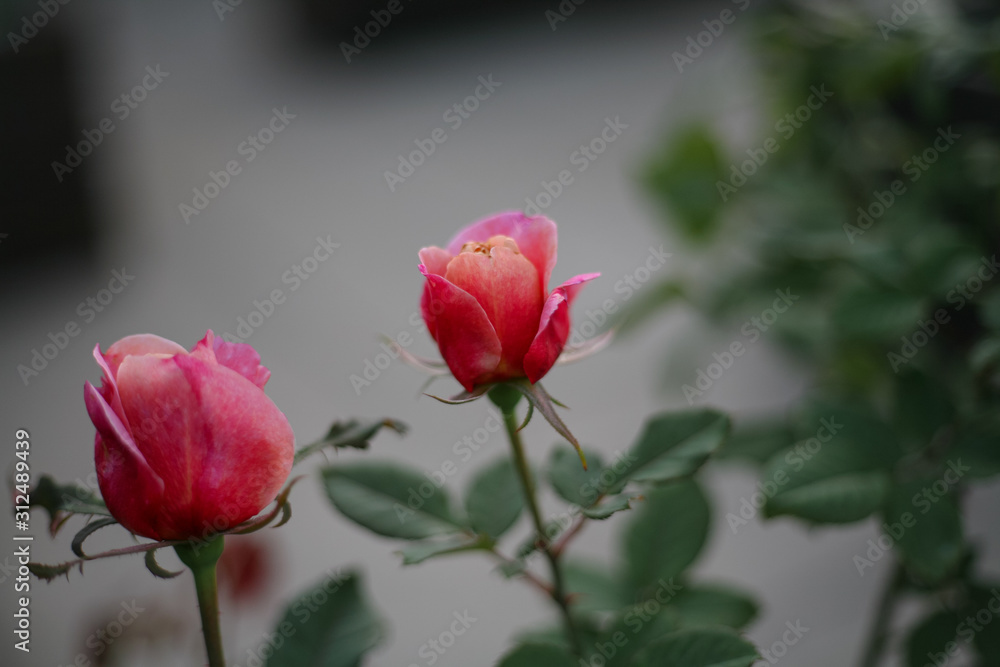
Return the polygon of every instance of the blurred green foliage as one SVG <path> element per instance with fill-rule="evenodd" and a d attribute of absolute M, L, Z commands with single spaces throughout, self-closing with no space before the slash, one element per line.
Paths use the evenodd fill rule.
<path fill-rule="evenodd" d="M 740 425 L 719 454 L 760 465 L 763 484 L 772 483 L 764 514 L 793 516 L 811 524 L 847 523 L 874 516 L 890 539 L 889 557 L 901 568 L 880 607 L 890 615 L 898 592 L 911 591 L 938 600 L 909 639 L 911 665 L 924 665 L 931 653 L 945 650 L 932 637 L 955 637 L 957 622 L 995 585 L 982 581 L 975 547 L 961 524 L 961 503 L 969 484 L 1000 473 L 1000 92 L 1000 7 L 995 3 L 808 4 L 781 1 L 758 10 L 751 49 L 763 78 L 760 133 L 740 146 L 702 122 L 671 137 L 644 170 L 644 185 L 661 206 L 668 229 L 712 270 L 663 284 L 723 328 L 739 322 L 746 304 L 769 304 L 776 289 L 790 289 L 801 298 L 762 335 L 805 365 L 816 379 L 793 416 Z M 986 632 L 972 642 L 983 664 L 1000 665 L 1000 654 Z M 864 664 L 879 664 L 885 627 L 876 628 Z M 824 417 L 839 425 L 825 441 L 816 434 Z M 658 310 L 649 307 L 631 313 L 630 327 Z M 913 519 L 894 535 L 888 533 L 908 515 Z"/>

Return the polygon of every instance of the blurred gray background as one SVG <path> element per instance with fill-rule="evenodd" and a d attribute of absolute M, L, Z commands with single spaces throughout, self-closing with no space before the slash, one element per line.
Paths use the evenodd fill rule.
<path fill-rule="evenodd" d="M 190 346 L 209 329 L 231 333 L 277 287 L 289 297 L 249 338 L 273 374 L 267 392 L 289 418 L 302 445 L 340 416 L 392 416 L 412 425 L 407 437 L 380 435 L 369 453 L 340 455 L 402 459 L 430 471 L 455 458 L 451 445 L 484 424 L 487 404 L 448 407 L 418 394 L 424 377 L 396 360 L 360 392 L 350 383 L 381 351 L 377 334 L 411 333 L 416 353 L 437 354 L 425 332 L 412 324 L 422 285 L 416 252 L 422 245 L 443 245 L 460 226 L 494 212 L 524 207 L 566 168 L 575 178 L 543 212 L 560 224 L 560 258 L 553 281 L 591 270 L 604 273 L 580 294 L 575 319 L 609 299 L 622 300 L 614 285 L 645 262 L 651 246 L 675 253 L 663 271 L 674 272 L 694 261 L 671 245 L 634 176 L 666 130 L 690 118 L 709 118 L 738 144 L 759 123 L 755 65 L 742 48 L 739 20 L 681 74 L 670 57 L 729 3 L 581 5 L 553 29 L 545 10 L 559 11 L 557 0 L 476 18 L 405 20 L 411 4 L 348 63 L 336 44 L 382 2 L 334 18 L 341 32 L 322 41 L 323 6 L 246 1 L 221 13 L 211 2 L 135 3 L 121 1 L 67 4 L 15 55 L 3 54 L 8 73 L 50 56 L 65 79 L 25 78 L 6 92 L 8 158 L 31 128 L 50 121 L 60 127 L 30 151 L 41 164 L 29 176 L 51 181 L 37 192 L 23 186 L 27 164 L 9 157 L 10 206 L 0 224 L 5 316 L 0 324 L 4 467 L 12 461 L 15 428 L 31 431 L 33 473 L 68 481 L 91 474 L 93 430 L 82 403 L 83 382 L 101 378 L 90 351 L 131 333 L 152 332 Z M 435 664 L 449 666 L 490 665 L 516 633 L 556 621 L 547 602 L 522 582 L 504 580 L 484 556 L 457 556 L 403 569 L 393 540 L 376 538 L 333 512 L 313 475 L 294 491 L 292 523 L 266 537 L 280 564 L 280 575 L 263 600 L 240 612 L 223 608 L 230 664 L 241 664 L 279 617 L 284 602 L 332 569 L 358 566 L 392 633 L 370 664 L 399 667 L 430 664 L 420 648 L 466 610 L 477 621 Z M 860 578 L 852 561 L 878 533 L 873 522 L 807 533 L 792 521 L 754 522 L 734 534 L 723 519 L 756 489 L 752 471 L 714 466 L 706 475 L 718 520 L 699 572 L 754 590 L 765 605 L 749 636 L 766 647 L 796 620 L 810 630 L 781 661 L 790 665 L 833 666 L 854 663 L 886 572 L 876 566 Z M 187 665 L 201 659 L 193 590 L 188 580 L 154 581 L 138 557 L 88 564 L 85 575 L 32 586 L 33 649 L 29 657 L 11 649 L 12 574 L 2 570 L 3 665 L 69 665 L 86 649 L 87 638 L 132 598 L 146 608 L 135 629 L 190 617 L 167 654 L 141 639 L 129 638 L 126 664 Z M 560 368 L 546 379 L 548 391 L 573 408 L 564 418 L 580 439 L 609 454 L 629 444 L 651 411 L 687 405 L 679 389 L 688 376 L 664 374 L 661 351 L 672 338 L 707 362 L 736 332 L 714 332 L 679 310 L 581 364 Z M 765 341 L 748 352 L 700 401 L 744 415 L 785 410 L 810 380 L 802 371 L 771 352 Z M 969 530 L 998 563 L 995 515 L 1000 489 L 995 484 L 969 499 Z M 107 117 L 116 127 L 60 184 L 49 165 Z M 383 175 L 440 126 L 449 138 L 392 192 Z M 591 524 L 575 544 L 576 556 L 607 560 L 622 520 Z M 24 381 L 17 370 L 72 320 L 82 329 L 38 375 Z M 241 172 L 187 224 L 179 209 L 234 159 Z M 599 135 L 609 117 L 628 126 L 582 173 L 570 161 L 576 150 Z M 481 76 L 501 83 L 456 130 L 443 119 L 444 111 L 475 92 Z M 314 252 L 318 236 L 341 245 L 296 290 L 282 277 Z M 53 542 L 36 513 L 34 559 L 53 563 L 70 558 L 69 530 Z M 142 81 L 148 66 L 169 74 L 122 120 L 113 102 Z M 295 116 L 250 162 L 240 144 L 267 125 L 276 107 Z M 135 278 L 94 315 L 78 306 L 107 286 L 115 269 Z M 507 451 L 496 435 L 448 483 L 460 490 L 475 469 Z M 545 421 L 535 420 L 525 433 L 532 458 L 543 461 L 557 438 Z M 90 550 L 126 544 L 122 531 L 109 530 L 94 537 Z M 530 533 L 524 517 L 506 547 L 510 548 Z M 544 498 L 547 512 L 564 510 L 554 496 Z M 15 532 L 7 512 L 0 521 L 4 536 Z M 450 379 L 434 387 L 441 394 L 458 388 Z M 20 12 L 9 10 L 10 25 L 20 26 Z M 36 109 L 18 122 L 17 108 Z"/>

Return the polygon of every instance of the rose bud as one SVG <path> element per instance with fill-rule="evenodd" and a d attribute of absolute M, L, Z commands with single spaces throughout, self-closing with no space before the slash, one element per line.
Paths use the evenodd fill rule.
<path fill-rule="evenodd" d="M 270 375 L 251 345 L 228 343 L 209 331 L 190 353 L 174 342 L 149 334 L 128 336 L 112 344 L 103 355 L 98 344 L 93 353 L 104 374 L 100 390 L 87 381 L 85 389 L 86 408 L 97 431 L 95 439 L 95 461 L 100 490 L 112 516 L 133 533 L 157 540 L 199 540 L 248 520 L 275 499 L 291 470 L 295 438 L 287 419 L 262 390 Z"/>
<path fill-rule="evenodd" d="M 470 392 L 478 385 L 525 377 L 533 384 L 545 376 L 562 352 L 570 332 L 570 305 L 583 283 L 600 275 L 596 273 L 578 275 L 548 292 L 548 281 L 556 261 L 557 233 L 555 223 L 542 216 L 528 217 L 519 212 L 508 212 L 479 221 L 459 231 L 446 248 L 428 247 L 420 251 L 420 271 L 426 278 L 421 304 L 423 318 L 451 373 Z"/>

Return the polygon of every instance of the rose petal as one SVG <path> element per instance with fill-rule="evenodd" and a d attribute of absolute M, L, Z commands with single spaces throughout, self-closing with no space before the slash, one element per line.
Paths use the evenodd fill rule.
<path fill-rule="evenodd" d="M 531 262 L 521 254 L 505 246 L 494 246 L 488 255 L 480 252 L 463 252 L 451 260 L 445 277 L 452 284 L 473 296 L 485 312 L 500 342 L 502 359 L 497 371 L 501 374 L 511 373 L 521 375 L 523 358 L 537 332 L 544 301 L 544 293 L 539 290 L 537 272 Z"/>
<path fill-rule="evenodd" d="M 427 280 L 422 304 L 425 320 L 435 336 L 444 359 L 455 378 L 469 391 L 473 389 L 476 379 L 496 369 L 501 359 L 501 345 L 495 330 L 483 308 L 473 296 L 454 285 L 441 276 L 427 273 L 426 269 L 421 269 Z"/>
<path fill-rule="evenodd" d="M 103 355 L 113 374 L 117 374 L 118 369 L 125 357 L 133 355 L 159 354 L 164 355 L 187 354 L 187 350 L 175 342 L 152 334 L 139 334 L 125 337 L 112 344 Z"/>
<path fill-rule="evenodd" d="M 270 371 L 260 363 L 261 359 L 258 352 L 250 345 L 245 343 L 230 343 L 220 337 L 216 337 L 213 344 L 215 356 L 218 363 L 235 371 L 249 380 L 262 390 L 271 376 Z"/>
<path fill-rule="evenodd" d="M 542 293 L 546 293 L 549 279 L 557 259 L 557 230 L 554 222 L 543 216 L 529 217 L 518 211 L 512 211 L 499 214 L 472 224 L 459 231 L 448 245 L 447 250 L 451 255 L 458 255 L 466 242 L 484 242 L 496 235 L 507 236 L 515 240 L 521 252 L 536 268 Z"/>
<path fill-rule="evenodd" d="M 118 380 L 123 407 L 133 427 L 133 439 L 149 465 L 165 481 L 164 502 L 158 514 L 157 530 L 164 539 L 181 539 L 231 527 L 253 516 L 276 496 L 290 470 L 295 440 L 286 418 L 258 387 L 230 368 L 190 355 L 177 355 L 168 359 L 149 356 L 127 358 L 119 369 Z"/>
<path fill-rule="evenodd" d="M 163 481 L 152 469 L 137 447 L 128 430 L 95 387 L 87 381 L 85 385 L 85 402 L 88 413 L 97 430 L 95 438 L 95 464 L 101 493 L 110 512 L 124 526 L 132 532 L 155 539 L 162 539 L 155 527 L 148 519 L 161 503 L 165 486 Z"/>
<path fill-rule="evenodd" d="M 423 248 L 419 251 L 419 257 L 427 273 L 435 275 L 444 276 L 449 262 L 452 258 L 452 254 L 441 248 L 432 246 Z"/>
<path fill-rule="evenodd" d="M 565 346 L 570 330 L 570 306 L 584 283 L 599 276 L 599 272 L 575 276 L 553 290 L 546 301 L 541 315 L 539 329 L 524 359 L 524 370 L 529 380 L 534 383 L 544 377 L 554 364 Z"/>
<path fill-rule="evenodd" d="M 101 352 L 99 343 L 93 349 L 93 355 L 98 364 L 103 369 L 103 375 L 100 389 L 98 390 L 103 398 L 109 405 L 127 428 L 127 419 L 122 408 L 119 394 L 115 377 L 115 372 L 111 369 L 110 365 Z"/>

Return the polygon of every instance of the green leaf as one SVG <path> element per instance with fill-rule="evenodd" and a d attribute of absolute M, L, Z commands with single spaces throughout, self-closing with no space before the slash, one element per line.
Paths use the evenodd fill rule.
<path fill-rule="evenodd" d="M 923 373 L 915 371 L 909 371 L 900 374 L 896 379 L 894 415 L 894 423 L 896 431 L 909 437 L 916 448 L 926 446 L 939 429 L 952 423 L 955 417 L 955 409 L 948 391 L 940 379 L 933 379 Z"/>
<path fill-rule="evenodd" d="M 524 495 L 517 473 L 510 459 L 505 457 L 498 459 L 477 472 L 474 476 L 466 492 L 465 507 L 472 527 L 479 533 L 496 539 L 503 535 L 516 521 L 524 508 Z"/>
<path fill-rule="evenodd" d="M 90 491 L 75 484 L 58 485 L 49 475 L 43 475 L 34 488 L 30 492 L 30 507 L 43 507 L 49 515 L 51 528 L 54 533 L 64 518 L 61 513 L 107 516 L 111 516 L 102 499 Z"/>
<path fill-rule="evenodd" d="M 729 418 L 715 410 L 700 409 L 677 412 L 664 413 L 648 420 L 639 438 L 626 455 L 609 468 L 619 480 L 610 487 L 611 492 L 619 492 L 628 481 L 660 483 L 671 481 L 693 474 L 724 441 L 729 431 Z"/>
<path fill-rule="evenodd" d="M 968 362 L 971 369 L 976 373 L 984 373 L 992 371 L 1000 365 L 1000 337 L 994 336 L 982 339 L 973 346 L 968 355 Z"/>
<path fill-rule="evenodd" d="M 621 580 L 611 568 L 604 564 L 575 561 L 567 561 L 563 567 L 567 590 L 573 597 L 573 609 L 580 612 L 616 611 L 625 607 L 631 602 L 631 598 Z"/>
<path fill-rule="evenodd" d="M 739 629 L 749 624 L 757 615 L 759 608 L 755 601 L 745 592 L 727 586 L 708 584 L 704 585 L 686 585 L 670 603 L 670 607 L 679 615 L 680 621 L 684 627 L 724 626 Z"/>
<path fill-rule="evenodd" d="M 1000 589 L 997 585 L 978 582 L 977 586 L 971 587 L 969 604 L 966 609 L 967 616 L 982 618 L 984 609 L 989 611 L 993 616 L 993 622 L 997 621 L 995 609 L 1000 601 Z M 982 660 L 981 665 L 995 665 L 1000 664 L 1000 632 L 989 626 L 980 626 L 984 630 L 976 632 L 973 639 L 976 650 Z M 966 621 L 962 638 L 968 640 L 964 633 L 969 632 L 969 625 Z"/>
<path fill-rule="evenodd" d="M 654 490 L 647 495 L 646 502 L 634 513 L 624 536 L 625 554 L 629 579 L 635 588 L 640 591 L 679 574 L 691 564 L 700 552 L 707 538 L 710 519 L 709 504 L 699 485 L 694 480 L 683 480 Z"/>
<path fill-rule="evenodd" d="M 606 499 L 597 506 L 590 508 L 581 509 L 581 513 L 588 518 L 596 520 L 603 520 L 608 518 L 614 514 L 631 508 L 631 498 L 626 495 L 617 495 Z"/>
<path fill-rule="evenodd" d="M 604 648 L 614 647 L 615 652 L 607 661 L 607 667 L 632 667 L 636 664 L 633 658 L 653 642 L 666 636 L 680 629 L 673 614 L 667 612 L 669 606 L 660 603 L 656 598 L 657 592 L 662 597 L 672 594 L 665 589 L 663 594 L 659 590 L 650 597 L 624 608 L 613 618 L 605 631 L 599 639 Z M 609 650 L 601 652 L 599 647 L 591 645 L 590 650 L 592 654 L 586 664 L 595 665 L 602 664 L 598 657 L 603 658 Z"/>
<path fill-rule="evenodd" d="M 795 516 L 814 523 L 850 523 L 864 519 L 881 506 L 889 485 L 888 476 L 883 472 L 857 471 L 836 471 L 837 462 L 826 460 L 816 464 L 813 473 L 798 475 L 794 484 L 790 483 L 784 489 L 768 500 L 765 506 L 765 516 L 771 518 L 783 515 Z"/>
<path fill-rule="evenodd" d="M 876 342 L 898 344 L 899 337 L 911 333 L 916 327 L 918 322 L 924 314 L 924 305 L 922 301 L 900 292 L 868 288 L 859 288 L 844 295 L 835 306 L 831 315 L 833 325 L 843 337 Z"/>
<path fill-rule="evenodd" d="M 408 427 L 401 422 L 387 418 L 375 420 L 368 420 L 364 421 L 356 419 L 334 422 L 324 437 L 317 441 L 298 449 L 295 454 L 294 463 L 297 464 L 302 460 L 312 454 L 326 448 L 344 448 L 365 449 L 369 448 L 369 441 L 383 428 L 391 429 L 401 435 L 406 433 Z"/>
<path fill-rule="evenodd" d="M 531 644 L 524 644 L 507 653 L 496 665 L 496 667 L 577 667 L 577 662 L 570 653 L 558 646 L 542 643 L 535 643 Z"/>
<path fill-rule="evenodd" d="M 606 490 L 601 482 L 601 475 L 604 469 L 601 455 L 591 450 L 584 450 L 589 464 L 588 469 L 584 469 L 580 464 L 579 458 L 575 452 L 564 447 L 557 447 L 552 450 L 547 467 L 548 480 L 557 494 L 572 504 L 585 508 L 593 505 Z"/>
<path fill-rule="evenodd" d="M 357 667 L 366 653 L 380 644 L 385 635 L 382 622 L 367 600 L 362 590 L 359 575 L 351 573 L 345 576 L 328 578 L 304 593 L 289 605 L 274 632 L 275 636 L 284 637 L 284 642 L 274 647 L 273 655 L 267 661 L 267 667 Z"/>
<path fill-rule="evenodd" d="M 995 419 L 987 419 L 959 428 L 950 456 L 952 460 L 960 461 L 971 469 L 967 473 L 970 478 L 984 479 L 1000 474 L 1000 426 Z"/>
<path fill-rule="evenodd" d="M 906 644 L 907 664 L 911 667 L 925 667 L 930 661 L 930 655 L 936 655 L 945 652 L 947 644 L 955 640 L 958 626 L 961 622 L 961 618 L 957 613 L 946 611 L 938 611 L 926 617 L 910 631 Z"/>
<path fill-rule="evenodd" d="M 647 187 L 674 215 L 674 220 L 682 232 L 691 240 L 708 241 L 715 231 L 723 203 L 715 182 L 726 180 L 722 157 L 710 128 L 698 125 L 687 129 L 677 134 L 666 153 L 647 168 L 644 181 Z"/>
<path fill-rule="evenodd" d="M 656 641 L 646 648 L 635 662 L 636 667 L 749 667 L 760 657 L 754 646 L 729 629 L 700 629 L 682 630 Z"/>
<path fill-rule="evenodd" d="M 763 468 L 760 485 L 768 497 L 764 514 L 769 517 L 784 515 L 794 516 L 816 523 L 848 523 L 863 519 L 881 507 L 889 486 L 889 473 L 901 453 L 892 430 L 866 407 L 839 403 L 818 402 L 811 406 L 803 415 L 801 433 L 811 436 L 784 452 L 778 454 Z"/>
<path fill-rule="evenodd" d="M 472 550 L 488 548 L 489 543 L 480 538 L 464 534 L 455 534 L 441 538 L 413 543 L 403 548 L 399 552 L 403 557 L 403 565 L 414 565 L 435 557 Z"/>
<path fill-rule="evenodd" d="M 782 421 L 774 420 L 747 424 L 735 423 L 733 432 L 718 451 L 716 455 L 717 459 L 731 459 L 746 460 L 762 465 L 768 461 L 775 453 L 786 449 L 794 443 L 794 436 L 790 427 Z"/>
<path fill-rule="evenodd" d="M 384 536 L 408 539 L 418 539 L 465 530 L 469 528 L 452 514 L 450 499 L 445 490 L 419 471 L 398 464 L 382 462 L 355 462 L 324 468 L 321 473 L 327 494 L 334 506 L 346 516 L 362 526 Z"/>
<path fill-rule="evenodd" d="M 884 516 L 901 558 L 910 571 L 926 582 L 937 583 L 956 570 L 966 552 L 959 510 L 945 483 L 943 495 L 939 492 L 947 477 L 918 480 L 894 487 L 889 495 Z"/>

